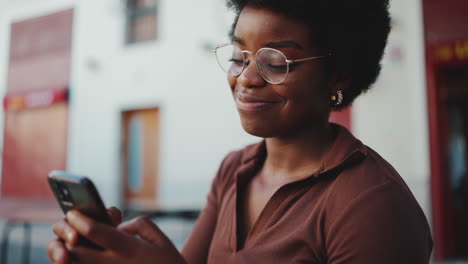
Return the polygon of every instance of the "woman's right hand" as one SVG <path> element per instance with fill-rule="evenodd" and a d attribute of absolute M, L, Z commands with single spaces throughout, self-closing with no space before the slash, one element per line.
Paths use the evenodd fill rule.
<path fill-rule="evenodd" d="M 48 243 L 47 253 L 49 258 L 53 263 L 60 264 L 64 264 L 71 263 L 70 255 L 68 249 L 76 246 L 79 236 L 77 232 L 68 224 L 65 219 L 65 218 L 53 225 L 53 231 L 58 237 L 52 241 Z M 111 219 L 113 227 L 116 227 L 121 224 L 122 218 L 122 213 L 118 208 L 114 207 L 109 207 L 107 211 Z M 62 239 L 59 238 L 65 236 L 69 238 L 65 240 L 69 243 L 67 243 Z"/>
<path fill-rule="evenodd" d="M 72 262 L 76 264 L 130 264 L 135 263 L 148 264 L 150 263 L 185 264 L 185 260 L 172 243 L 150 219 L 146 217 L 139 217 L 114 227 L 97 222 L 74 210 L 66 213 L 66 220 L 57 223 L 54 227 L 54 231 L 60 240 L 56 240 L 49 243 L 48 252 L 49 257 L 54 263 L 63 264 Z M 87 239 L 104 248 L 100 250 L 77 245 L 78 235 L 82 236 Z M 120 222 L 120 213 L 115 217 L 114 211 L 110 211 L 115 225 Z"/>

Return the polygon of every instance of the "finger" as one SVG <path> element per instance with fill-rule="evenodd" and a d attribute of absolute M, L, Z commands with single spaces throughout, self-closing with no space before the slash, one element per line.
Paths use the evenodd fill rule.
<path fill-rule="evenodd" d="M 115 228 L 109 225 L 104 224 L 97 222 L 75 210 L 67 212 L 67 220 L 70 226 L 74 229 L 81 235 L 85 237 L 100 246 L 113 251 L 116 251 L 124 255 L 131 255 L 133 247 L 128 247 L 134 243 L 138 243 L 138 240 L 133 237 L 119 231 Z"/>
<path fill-rule="evenodd" d="M 71 246 L 75 246 L 77 244 L 79 236 L 77 232 L 64 220 L 62 220 L 53 225 L 53 231 L 60 239 L 64 240 L 67 244 Z"/>
<path fill-rule="evenodd" d="M 122 214 L 120 210 L 116 207 L 111 207 L 107 209 L 108 213 L 110 216 L 112 223 L 113 226 L 118 226 L 122 221 Z"/>
<path fill-rule="evenodd" d="M 154 244 L 161 246 L 166 246 L 168 243 L 172 245 L 170 241 L 162 231 L 147 217 L 139 217 L 127 222 L 126 222 L 118 226 L 118 229 L 121 231 L 131 235 L 139 235 L 142 239 Z"/>
<path fill-rule="evenodd" d="M 67 250 L 63 242 L 58 239 L 56 239 L 50 242 L 49 243 L 47 249 L 47 253 L 50 260 L 55 264 L 66 264 L 70 263 L 70 258 Z"/>
<path fill-rule="evenodd" d="M 98 264 L 116 263 L 115 257 L 114 256 L 111 252 L 107 251 L 97 250 L 84 247 L 80 246 L 73 248 L 70 253 L 73 261 L 73 264 L 95 264 L 100 263 Z"/>

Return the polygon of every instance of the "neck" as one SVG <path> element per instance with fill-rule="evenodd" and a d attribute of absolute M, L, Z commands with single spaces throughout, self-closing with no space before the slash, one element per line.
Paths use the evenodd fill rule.
<path fill-rule="evenodd" d="M 270 138 L 266 139 L 267 156 L 261 174 L 268 179 L 275 181 L 289 181 L 298 179 L 307 176 L 311 173 L 319 169 L 322 163 L 324 155 L 334 139 L 332 128 L 328 122 L 320 126 L 315 126 L 301 132 L 293 137 L 283 138 Z"/>

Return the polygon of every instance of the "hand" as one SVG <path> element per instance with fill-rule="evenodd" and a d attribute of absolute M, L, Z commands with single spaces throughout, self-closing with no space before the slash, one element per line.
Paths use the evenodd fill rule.
<path fill-rule="evenodd" d="M 47 251 L 49 259 L 55 263 L 62 264 L 71 263 L 70 255 L 66 247 L 70 248 L 77 245 L 79 234 L 66 222 L 66 218 L 57 223 L 53 226 L 53 230 L 57 237 L 54 241 L 49 242 Z M 107 209 L 107 210 L 112 222 L 114 227 L 118 226 L 121 222 L 122 215 L 119 209 L 115 207 L 111 207 Z M 65 241 L 68 241 L 66 246 Z"/>
<path fill-rule="evenodd" d="M 132 263 L 185 263 L 181 255 L 169 240 L 157 227 L 152 221 L 145 217 L 140 217 L 128 222 L 119 225 L 117 228 L 98 223 L 76 211 L 72 211 L 68 213 L 66 218 L 67 222 L 61 221 L 54 226 L 54 231 L 60 240 L 56 240 L 49 243 L 48 250 L 49 257 L 53 262 L 58 264 L 75 263 L 100 263 L 104 264 L 109 263 L 115 264 Z M 78 234 L 88 239 L 104 248 L 104 250 L 98 250 L 76 245 Z"/>

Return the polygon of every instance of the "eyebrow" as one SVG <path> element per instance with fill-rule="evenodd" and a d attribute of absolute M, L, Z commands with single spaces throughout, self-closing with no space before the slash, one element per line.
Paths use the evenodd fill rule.
<path fill-rule="evenodd" d="M 266 47 L 275 48 L 290 48 L 303 49 L 303 47 L 301 45 L 294 41 L 288 40 L 283 40 L 285 41 L 269 42 L 263 45 Z M 240 44 L 245 45 L 245 44 L 244 40 L 243 40 L 237 36 L 233 35 L 232 37 L 232 41 Z"/>
<path fill-rule="evenodd" d="M 245 42 L 240 38 L 234 35 L 232 37 L 232 41 L 235 42 L 239 43 L 240 44 L 245 45 Z"/>
<path fill-rule="evenodd" d="M 288 40 L 284 40 L 286 41 L 270 42 L 265 44 L 266 47 L 275 48 L 290 48 L 303 49 L 303 47 L 299 44 L 296 42 Z"/>

